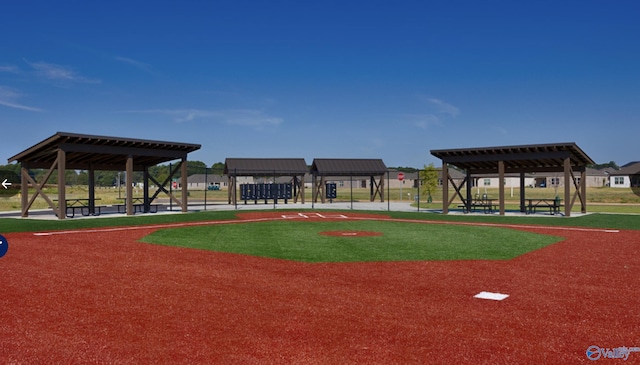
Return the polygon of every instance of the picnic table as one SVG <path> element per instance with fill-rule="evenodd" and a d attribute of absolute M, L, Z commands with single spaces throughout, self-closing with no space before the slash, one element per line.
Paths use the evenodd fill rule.
<path fill-rule="evenodd" d="M 527 203 L 526 208 L 526 214 L 535 214 L 538 208 L 548 208 L 551 215 L 559 214 L 562 206 L 562 199 L 558 198 L 548 199 L 550 198 L 526 198 Z"/>
<path fill-rule="evenodd" d="M 145 204 L 144 203 L 144 197 L 132 197 L 133 206 L 134 212 L 143 212 Z M 118 213 L 126 213 L 126 203 L 124 204 L 117 204 Z M 149 204 L 149 211 L 147 212 L 153 213 L 157 212 L 158 208 L 158 204 Z M 122 200 L 126 202 L 126 198 L 118 198 L 118 200 Z"/>
<path fill-rule="evenodd" d="M 497 204 L 493 203 L 496 199 L 485 197 L 480 198 L 476 198 L 472 199 L 468 207 L 464 204 L 459 205 L 458 208 L 463 208 L 465 213 L 474 212 L 481 210 L 486 214 L 493 213 L 497 208 Z"/>
<path fill-rule="evenodd" d="M 66 207 L 65 215 L 70 218 L 74 218 L 77 210 L 84 216 L 94 215 L 95 216 L 100 215 L 102 206 L 95 206 L 95 201 L 100 200 L 100 198 L 96 198 L 92 200 L 87 198 L 73 198 L 69 199 L 65 199 Z"/>

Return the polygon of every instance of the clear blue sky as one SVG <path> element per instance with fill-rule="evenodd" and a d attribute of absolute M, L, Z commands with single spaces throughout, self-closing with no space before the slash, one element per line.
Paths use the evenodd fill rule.
<path fill-rule="evenodd" d="M 382 158 L 387 166 L 421 166 L 441 162 L 428 153 L 432 149 L 566 142 L 575 142 L 598 163 L 614 161 L 621 165 L 640 158 L 640 1 L 186 1 L 17 1 L 2 2 L 0 10 L 0 163 L 58 131 L 203 144 L 202 149 L 189 157 L 211 165 L 228 157 L 263 157 L 322 158 Z"/>

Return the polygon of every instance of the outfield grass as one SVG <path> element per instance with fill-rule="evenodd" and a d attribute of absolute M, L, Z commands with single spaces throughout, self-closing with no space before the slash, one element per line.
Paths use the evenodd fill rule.
<path fill-rule="evenodd" d="M 353 262 L 431 260 L 503 260 L 512 258 L 559 241 L 562 238 L 504 228 L 460 226 L 373 221 L 343 222 L 303 222 L 295 220 L 178 228 L 159 230 L 142 239 L 143 242 L 242 254 L 307 262 Z M 332 236 L 320 235 L 324 231 L 353 231 L 380 232 L 382 236 Z"/>

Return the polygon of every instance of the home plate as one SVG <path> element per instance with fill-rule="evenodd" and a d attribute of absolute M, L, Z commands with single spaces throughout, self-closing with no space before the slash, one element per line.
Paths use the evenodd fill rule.
<path fill-rule="evenodd" d="M 494 300 L 500 301 L 505 299 L 510 296 L 507 294 L 495 293 L 483 291 L 473 297 L 476 298 Z"/>

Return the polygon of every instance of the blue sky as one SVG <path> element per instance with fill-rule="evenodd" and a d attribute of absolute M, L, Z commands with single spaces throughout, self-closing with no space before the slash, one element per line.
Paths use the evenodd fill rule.
<path fill-rule="evenodd" d="M 309 164 L 315 158 L 382 158 L 387 166 L 418 166 L 441 163 L 428 152 L 437 149 L 563 142 L 575 142 L 598 163 L 614 161 L 620 165 L 640 159 L 639 143 L 640 129 L 640 4 L 636 1 L 287 1 L 61 1 L 4 1 L 0 15 L 0 153 L 3 161 L 58 131 L 203 144 L 202 149 L 189 157 L 211 165 L 228 157 L 304 157 Z"/>

